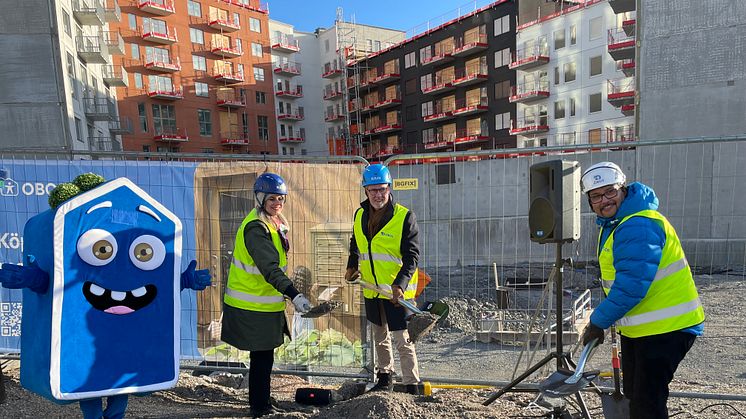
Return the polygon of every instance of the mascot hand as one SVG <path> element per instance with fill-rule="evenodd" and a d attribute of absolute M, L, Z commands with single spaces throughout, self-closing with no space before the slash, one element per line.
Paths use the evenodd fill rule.
<path fill-rule="evenodd" d="M 39 268 L 37 264 L 36 259 L 33 255 L 27 255 L 26 262 L 24 266 L 6 263 L 2 263 L 0 271 L 0 283 L 4 288 L 17 289 L 28 288 L 37 293 L 41 294 L 46 292 L 49 284 L 49 278 L 48 274 Z"/>
<path fill-rule="evenodd" d="M 192 260 L 185 271 L 181 275 L 181 288 L 182 290 L 187 288 L 195 290 L 204 290 L 206 287 L 211 285 L 211 276 L 208 269 L 195 270 L 197 264 L 196 260 Z"/>

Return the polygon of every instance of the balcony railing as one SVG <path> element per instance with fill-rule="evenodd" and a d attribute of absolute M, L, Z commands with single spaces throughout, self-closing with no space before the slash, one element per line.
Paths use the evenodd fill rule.
<path fill-rule="evenodd" d="M 323 67 L 322 68 L 322 78 L 331 78 L 340 76 L 344 73 L 342 69 L 337 68 L 329 66 L 329 67 L 325 66 Z"/>
<path fill-rule="evenodd" d="M 103 41 L 103 37 L 99 35 L 100 36 L 78 36 L 76 39 L 76 48 L 79 56 L 85 63 L 90 64 L 96 63 L 99 64 L 107 64 L 109 55 L 105 44 Z"/>
<path fill-rule="evenodd" d="M 156 86 L 154 87 L 148 87 L 147 94 L 150 97 L 156 99 L 170 100 L 174 100 L 183 99 L 184 97 L 182 88 L 174 86 L 170 87 L 162 87 Z"/>
<path fill-rule="evenodd" d="M 454 56 L 461 57 L 470 55 L 484 50 L 488 47 L 487 34 L 483 33 L 475 33 L 460 39 L 453 53 Z"/>
<path fill-rule="evenodd" d="M 170 143 L 174 142 L 178 143 L 183 142 L 187 142 L 189 138 L 185 129 L 182 129 L 174 127 L 163 127 L 159 128 L 156 128 L 154 138 L 155 141 L 166 142 Z"/>
<path fill-rule="evenodd" d="M 138 0 L 138 8 L 142 11 L 151 14 L 161 16 L 167 16 L 175 13 L 174 2 L 171 0 Z"/>
<path fill-rule="evenodd" d="M 462 116 L 475 114 L 487 111 L 489 109 L 488 105 L 488 101 L 486 97 L 480 97 L 482 98 L 471 99 L 469 100 L 465 98 L 460 99 L 456 100 L 455 104 L 455 108 L 452 113 L 456 116 Z"/>
<path fill-rule="evenodd" d="M 623 28 L 613 28 L 608 31 L 608 37 L 607 50 L 611 57 L 615 60 L 633 59 L 635 55 L 635 43 L 636 45 L 635 37 L 627 35 Z"/>
<path fill-rule="evenodd" d="M 341 120 L 345 118 L 345 114 L 338 111 L 334 111 L 330 112 L 326 112 L 324 118 L 325 122 L 331 122 Z"/>
<path fill-rule="evenodd" d="M 455 78 L 452 82 L 454 86 L 462 87 L 480 83 L 488 79 L 488 71 L 486 65 L 474 66 L 466 68 L 460 68 L 455 70 Z"/>
<path fill-rule="evenodd" d="M 548 80 L 534 80 L 536 81 L 525 82 L 512 87 L 511 95 L 508 100 L 512 103 L 514 102 L 527 103 L 546 98 L 550 95 L 549 88 L 549 84 Z"/>
<path fill-rule="evenodd" d="M 437 64 L 441 64 L 453 60 L 453 53 L 452 49 L 443 48 L 429 56 L 421 57 L 420 62 L 422 66 Z"/>
<path fill-rule="evenodd" d="M 254 0 L 219 0 L 223 2 L 250 10 L 265 14 L 268 14 L 269 10 L 267 3 L 262 3 L 258 1 Z"/>
<path fill-rule="evenodd" d="M 236 21 L 229 17 L 223 15 L 219 13 L 212 13 L 208 20 L 208 26 L 213 29 L 224 32 L 233 32 L 241 29 L 240 22 Z"/>
<path fill-rule="evenodd" d="M 510 135 L 527 135 L 543 133 L 548 131 L 549 129 L 548 123 L 546 114 L 541 116 L 530 116 L 519 118 L 515 120 L 511 120 Z"/>
<path fill-rule="evenodd" d="M 512 53 L 512 59 L 509 68 L 516 70 L 525 70 L 546 64 L 549 60 L 549 51 L 547 46 L 543 45 L 534 45 L 534 46 L 518 50 Z"/>
<path fill-rule="evenodd" d="M 119 32 L 115 31 L 102 31 L 101 34 L 104 42 L 107 48 L 108 53 L 112 55 L 125 55 L 125 44 L 123 38 Z"/>
<path fill-rule="evenodd" d="M 275 95 L 279 97 L 291 98 L 291 99 L 303 97 L 303 86 L 299 85 L 295 86 L 286 86 L 281 89 L 276 89 Z"/>
<path fill-rule="evenodd" d="M 229 130 L 225 131 L 220 131 L 220 142 L 222 146 L 231 147 L 240 147 L 249 145 L 249 139 L 245 137 L 243 133 L 236 130 Z"/>
<path fill-rule="evenodd" d="M 162 61 L 158 60 L 162 57 L 154 57 L 146 57 L 145 64 L 145 68 L 150 70 L 155 71 L 166 73 L 172 73 L 181 70 L 180 59 L 177 57 L 175 61 L 170 60 L 168 61 Z"/>
<path fill-rule="evenodd" d="M 149 26 L 145 27 L 145 26 L 141 28 L 141 39 L 151 42 L 165 45 L 169 45 L 178 42 L 178 36 L 175 28 L 156 29 Z"/>
<path fill-rule="evenodd" d="M 448 110 L 438 109 L 441 107 L 437 105 L 435 110 L 432 114 L 423 116 L 423 122 L 438 122 L 448 120 L 454 118 L 453 109 Z"/>
<path fill-rule="evenodd" d="M 323 99 L 326 100 L 333 100 L 341 98 L 343 96 L 343 92 L 342 91 L 327 89 L 324 92 Z"/>
<path fill-rule="evenodd" d="M 111 86 L 128 87 L 128 74 L 122 65 L 116 64 L 114 65 L 106 65 L 102 66 L 102 76 L 103 80 L 107 85 Z"/>
<path fill-rule="evenodd" d="M 73 0 L 73 16 L 81 25 L 92 26 L 103 26 L 106 21 L 105 12 L 103 6 L 100 2 L 93 0 Z"/>
<path fill-rule="evenodd" d="M 121 21 L 121 10 L 118 4 L 118 0 L 106 0 L 106 5 L 104 10 L 105 16 L 106 21 L 110 23 L 119 22 Z"/>
<path fill-rule="evenodd" d="M 301 143 L 305 142 L 305 134 L 300 132 L 292 132 L 285 134 L 280 134 L 278 138 L 280 143 Z"/>
<path fill-rule="evenodd" d="M 370 159 L 380 158 L 384 158 L 403 153 L 403 151 L 399 145 L 386 145 L 376 149 L 371 149 L 369 153 L 365 156 Z"/>
<path fill-rule="evenodd" d="M 112 116 L 116 115 L 116 105 L 109 99 L 102 97 L 83 97 L 84 113 L 88 119 L 94 121 L 107 121 L 112 118 Z"/>
<path fill-rule="evenodd" d="M 385 97 L 373 104 L 373 109 L 383 109 L 391 107 L 400 105 L 402 101 L 401 102 L 401 97 L 398 93 Z"/>
<path fill-rule="evenodd" d="M 474 129 L 465 128 L 461 128 L 456 131 L 456 135 L 454 141 L 454 145 L 469 144 L 485 141 L 491 139 L 487 131 L 480 128 Z"/>
<path fill-rule="evenodd" d="M 295 76 L 301 74 L 301 64 L 293 62 L 285 62 L 283 63 L 273 63 L 273 71 L 275 74 L 287 76 Z"/>
<path fill-rule="evenodd" d="M 271 48 L 276 51 L 280 52 L 291 53 L 299 52 L 300 48 L 298 40 L 285 36 L 276 37 L 271 40 Z"/>
<path fill-rule="evenodd" d="M 618 107 L 629 104 L 634 103 L 635 93 L 635 78 L 631 77 L 614 80 L 607 80 L 607 101 L 614 106 Z"/>
<path fill-rule="evenodd" d="M 434 85 L 422 89 L 422 94 L 434 94 L 446 92 L 452 90 L 453 90 L 457 87 L 453 85 L 453 80 L 449 80 L 439 79 L 441 80 L 436 80 Z"/>
<path fill-rule="evenodd" d="M 292 120 L 297 121 L 304 120 L 304 113 L 303 108 L 299 108 L 294 111 L 284 112 L 278 111 L 277 116 L 277 120 Z"/>
<path fill-rule="evenodd" d="M 228 84 L 233 83 L 240 83 L 245 81 L 243 73 L 235 72 L 229 69 L 222 69 L 224 70 L 217 71 L 214 76 L 215 80 Z"/>
<path fill-rule="evenodd" d="M 246 102 L 245 97 L 239 95 L 222 93 L 218 93 L 217 101 L 216 102 L 217 106 L 224 108 L 240 108 L 246 106 Z"/>
<path fill-rule="evenodd" d="M 561 133 L 556 134 L 547 138 L 547 144 L 551 145 L 566 146 L 592 144 L 611 143 L 632 141 L 636 140 L 634 124 L 618 127 L 608 127 L 604 129 L 595 129 Z"/>
<path fill-rule="evenodd" d="M 383 122 L 382 124 L 376 127 L 372 127 L 363 132 L 368 135 L 386 133 L 396 131 L 401 129 L 401 123 L 397 117 L 395 120 L 391 120 Z"/>
<path fill-rule="evenodd" d="M 628 59 L 626 60 L 617 61 L 617 70 L 621 70 L 627 77 L 631 77 L 635 75 L 636 64 L 634 59 Z"/>
<path fill-rule="evenodd" d="M 216 55 L 226 58 L 235 58 L 239 57 L 243 55 L 243 51 L 241 47 L 235 46 L 226 45 L 225 43 L 213 41 L 211 47 L 211 52 Z"/>
<path fill-rule="evenodd" d="M 89 137 L 89 147 L 91 151 L 122 151 L 121 143 L 115 139 L 108 137 L 95 136 L 93 137 Z"/>
<path fill-rule="evenodd" d="M 133 129 L 132 120 L 128 117 L 123 116 L 119 115 L 109 120 L 108 125 L 109 130 L 111 133 L 116 135 L 129 134 L 133 133 Z"/>

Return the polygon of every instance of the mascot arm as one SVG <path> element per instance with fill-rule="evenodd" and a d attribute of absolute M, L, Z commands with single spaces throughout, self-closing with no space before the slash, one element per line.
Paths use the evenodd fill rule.
<path fill-rule="evenodd" d="M 8 263 L 2 263 L 0 271 L 0 283 L 3 287 L 11 289 L 17 289 L 28 288 L 37 293 L 42 294 L 46 292 L 50 281 L 48 274 L 38 267 L 36 259 L 33 255 L 28 255 L 26 259 L 26 264 L 22 266 Z"/>
<path fill-rule="evenodd" d="M 211 285 L 211 276 L 208 269 L 195 270 L 197 264 L 196 260 L 192 260 L 186 270 L 181 275 L 181 290 L 188 289 L 186 288 L 200 291 Z"/>

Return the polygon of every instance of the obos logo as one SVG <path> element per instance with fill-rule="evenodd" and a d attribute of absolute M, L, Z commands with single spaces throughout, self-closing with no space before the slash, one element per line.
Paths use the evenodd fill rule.
<path fill-rule="evenodd" d="M 597 184 L 601 182 L 602 182 L 603 179 L 601 175 L 594 175 L 593 180 L 593 184 Z"/>
<path fill-rule="evenodd" d="M 48 195 L 57 186 L 53 183 L 31 182 L 25 182 L 20 184 L 11 178 L 7 169 L 0 169 L 0 196 L 10 197 L 19 195 L 19 192 L 27 196 L 35 195 L 36 196 Z"/>

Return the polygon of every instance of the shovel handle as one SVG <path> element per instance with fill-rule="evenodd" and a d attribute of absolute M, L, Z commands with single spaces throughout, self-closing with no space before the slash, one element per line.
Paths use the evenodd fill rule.
<path fill-rule="evenodd" d="M 361 281 L 358 277 L 355 281 L 351 281 L 350 283 L 359 285 L 364 288 L 378 293 L 389 299 L 393 299 L 393 294 L 386 290 L 380 288 L 373 284 L 367 282 Z M 409 310 L 416 314 L 421 314 L 423 313 L 416 305 L 409 301 L 402 298 L 397 302 Z"/>
<path fill-rule="evenodd" d="M 576 369 L 575 373 L 570 377 L 565 380 L 565 383 L 572 384 L 577 383 L 581 377 L 583 373 L 585 365 L 592 352 L 592 351 L 595 346 L 598 339 L 594 339 L 585 345 L 581 353 Z"/>

